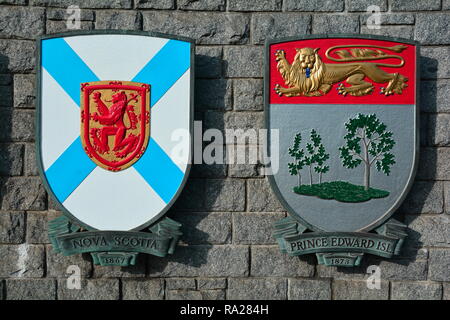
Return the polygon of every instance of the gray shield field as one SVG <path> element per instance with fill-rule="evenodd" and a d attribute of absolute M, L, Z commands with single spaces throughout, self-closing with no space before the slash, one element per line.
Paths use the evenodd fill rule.
<path fill-rule="evenodd" d="M 384 221 L 400 204 L 408 190 L 414 176 L 417 138 L 416 131 L 416 110 L 415 105 L 356 105 L 334 104 L 327 105 L 315 104 L 274 104 L 269 106 L 266 115 L 270 129 L 279 129 L 279 170 L 270 179 L 273 188 L 282 202 L 293 216 L 314 230 L 331 231 L 356 231 L 369 230 Z M 289 173 L 288 164 L 294 160 L 287 150 L 292 147 L 295 134 L 302 134 L 302 146 L 309 142 L 310 131 L 314 129 L 321 136 L 323 145 L 326 151 L 330 155 L 326 163 L 330 170 L 322 175 L 322 182 L 343 181 L 359 186 L 363 185 L 364 173 L 364 165 L 351 169 L 344 167 L 339 148 L 345 145 L 345 136 L 347 132 L 345 123 L 359 114 L 369 115 L 374 113 L 380 121 L 386 125 L 386 130 L 390 131 L 395 144 L 390 152 L 395 156 L 395 163 L 391 167 L 391 172 L 388 176 L 373 167 L 371 171 L 371 180 L 370 187 L 388 191 L 389 196 L 362 202 L 352 203 L 319 198 L 315 196 L 296 194 L 293 189 L 298 183 L 298 177 Z M 307 166 L 301 170 L 302 184 L 309 185 L 309 172 Z M 313 171 L 313 184 L 318 183 L 319 174 Z"/>

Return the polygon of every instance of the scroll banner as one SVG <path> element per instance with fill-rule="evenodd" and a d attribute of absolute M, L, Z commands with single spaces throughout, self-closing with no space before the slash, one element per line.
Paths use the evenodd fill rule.
<path fill-rule="evenodd" d="M 328 260 L 338 257 L 345 258 L 346 264 L 351 265 L 359 265 L 362 255 L 366 253 L 388 258 L 399 254 L 404 238 L 408 235 L 405 231 L 406 226 L 392 218 L 374 230 L 377 233 L 352 232 L 305 232 L 308 228 L 290 216 L 275 222 L 275 231 L 273 235 L 278 242 L 281 252 L 294 256 L 316 253 L 320 263 L 338 265 L 334 262 L 330 263 Z"/>
<path fill-rule="evenodd" d="M 166 217 L 148 229 L 151 232 L 125 231 L 81 231 L 80 227 L 75 224 L 65 216 L 61 216 L 49 222 L 49 238 L 55 251 L 67 256 L 70 255 L 84 253 L 90 253 L 94 258 L 94 263 L 102 265 L 119 265 L 121 266 L 134 265 L 138 253 L 142 253 L 151 254 L 160 257 L 164 257 L 168 254 L 173 254 L 177 243 L 182 234 L 180 230 L 181 224 L 173 220 Z"/>
<path fill-rule="evenodd" d="M 392 238 L 375 234 L 365 233 L 341 232 L 329 233 L 314 232 L 293 236 L 287 236 L 279 240 L 282 251 L 290 255 L 295 256 L 314 253 L 345 252 L 366 253 L 380 256 L 390 258 L 395 254 L 399 239 Z"/>
<path fill-rule="evenodd" d="M 151 233 L 123 231 L 89 231 L 63 235 L 56 237 L 59 244 L 59 248 L 64 255 L 68 255 L 91 252 L 134 252 L 150 254 L 161 257 L 166 256 L 169 250 L 171 238 L 167 236 L 159 236 Z"/>

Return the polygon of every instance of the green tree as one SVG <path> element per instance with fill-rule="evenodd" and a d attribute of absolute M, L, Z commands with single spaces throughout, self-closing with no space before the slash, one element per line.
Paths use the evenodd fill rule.
<path fill-rule="evenodd" d="M 322 180 L 322 174 L 329 171 L 329 167 L 324 165 L 325 161 L 329 158 L 329 154 L 326 153 L 322 141 L 321 137 L 314 128 L 310 133 L 310 140 L 311 142 L 306 145 L 307 154 L 304 158 L 304 162 L 309 168 L 310 181 L 310 185 L 314 184 L 313 183 L 313 176 L 312 174 L 313 170 L 319 174 L 319 184 Z M 313 165 L 318 164 L 315 166 Z"/>
<path fill-rule="evenodd" d="M 326 160 L 328 160 L 330 155 L 326 152 L 324 146 L 320 144 L 316 158 L 316 162 L 317 164 L 314 168 L 314 169 L 319 175 L 319 184 L 322 183 L 322 176 L 323 174 L 328 172 L 329 170 L 329 166 L 325 164 Z"/>
<path fill-rule="evenodd" d="M 299 132 L 294 138 L 294 143 L 292 147 L 288 149 L 288 152 L 290 156 L 294 158 L 294 162 L 288 164 L 289 173 L 292 175 L 297 175 L 298 177 L 298 185 L 299 187 L 302 183 L 301 174 L 301 169 L 303 169 L 304 163 L 304 150 L 300 147 L 302 139 L 301 135 Z"/>
<path fill-rule="evenodd" d="M 392 139 L 393 133 L 386 130 L 387 126 L 378 119 L 375 114 L 366 115 L 362 114 L 358 114 L 355 118 L 350 119 L 345 125 L 347 132 L 344 138 L 346 142 L 345 146 L 340 147 L 340 157 L 344 166 L 351 169 L 356 167 L 363 163 L 365 168 L 364 179 L 364 186 L 366 191 L 370 188 L 370 183 L 371 167 L 375 162 L 377 170 L 389 175 L 391 167 L 395 162 L 393 154 L 389 152 L 395 146 L 395 141 Z"/>

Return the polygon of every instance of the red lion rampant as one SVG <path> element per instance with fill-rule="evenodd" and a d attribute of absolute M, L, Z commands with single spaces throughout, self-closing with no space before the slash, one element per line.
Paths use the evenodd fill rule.
<path fill-rule="evenodd" d="M 145 151 L 150 137 L 150 85 L 138 82 L 115 80 L 105 80 L 81 83 L 81 142 L 86 153 L 93 162 L 104 169 L 115 172 L 129 168 L 140 158 Z"/>
<path fill-rule="evenodd" d="M 98 113 L 91 113 L 92 120 L 105 126 L 101 128 L 91 128 L 90 133 L 95 149 L 101 154 L 109 152 L 108 137 L 114 135 L 114 145 L 113 150 L 117 158 L 123 158 L 136 149 L 139 141 L 140 135 L 135 135 L 131 133 L 127 136 L 127 130 L 132 129 L 136 129 L 136 125 L 139 120 L 134 111 L 134 106 L 127 104 L 133 101 L 137 101 L 137 95 L 132 94 L 129 99 L 124 91 L 120 91 L 112 96 L 112 100 L 106 102 L 113 102 L 112 106 L 109 109 L 102 100 L 100 92 L 94 92 L 93 97 L 97 107 Z M 125 115 L 127 115 L 130 123 L 128 127 L 124 124 Z"/>

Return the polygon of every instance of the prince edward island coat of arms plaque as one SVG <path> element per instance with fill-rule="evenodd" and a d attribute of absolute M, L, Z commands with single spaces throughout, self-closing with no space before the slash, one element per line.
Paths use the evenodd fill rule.
<path fill-rule="evenodd" d="M 173 252 L 180 236 L 180 224 L 164 216 L 183 188 L 189 172 L 192 146 L 193 56 L 194 45 L 192 40 L 157 34 L 133 32 L 89 31 L 46 36 L 38 40 L 38 77 L 37 158 L 42 178 L 50 194 L 63 212 L 62 216 L 49 222 L 49 237 L 55 251 L 68 255 L 80 253 L 91 253 L 95 264 L 123 266 L 135 265 L 138 253 L 146 253 L 162 257 Z M 171 135 L 178 130 L 183 130 L 185 139 L 176 142 Z M 171 151 L 176 147 L 181 151 L 176 155 Z"/>
<path fill-rule="evenodd" d="M 399 253 L 404 239 L 406 226 L 391 217 L 405 197 L 413 182 L 417 165 L 418 139 L 418 115 L 417 102 L 418 72 L 417 64 L 418 44 L 407 40 L 382 37 L 354 36 L 311 36 L 299 39 L 269 40 L 266 45 L 265 102 L 267 128 L 279 131 L 279 155 L 270 155 L 279 157 L 279 170 L 269 177 L 272 188 L 290 215 L 276 223 L 274 234 L 282 251 L 293 256 L 315 253 L 320 264 L 335 266 L 358 266 L 364 254 L 371 254 L 389 258 Z"/>

